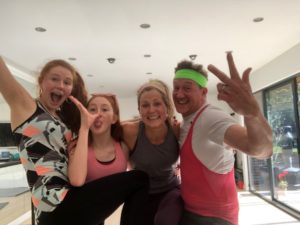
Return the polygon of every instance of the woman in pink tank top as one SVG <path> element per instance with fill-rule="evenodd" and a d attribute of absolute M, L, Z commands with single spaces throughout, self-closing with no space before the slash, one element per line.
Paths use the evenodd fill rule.
<path fill-rule="evenodd" d="M 94 196 L 97 199 L 103 199 L 103 206 L 98 211 L 102 219 L 96 224 L 104 224 L 104 220 L 124 202 L 121 220 L 121 224 L 136 224 L 143 225 L 143 220 L 144 206 L 147 200 L 148 184 L 148 177 L 143 171 L 127 171 L 128 149 L 122 141 L 122 128 L 120 124 L 119 108 L 116 96 L 111 94 L 93 94 L 89 101 L 86 108 L 75 99 L 71 98 L 80 110 L 81 114 L 81 127 L 78 139 L 69 150 L 69 168 L 68 172 L 70 180 L 72 180 L 74 186 L 82 185 L 87 186 L 96 182 L 99 183 L 98 193 Z"/>

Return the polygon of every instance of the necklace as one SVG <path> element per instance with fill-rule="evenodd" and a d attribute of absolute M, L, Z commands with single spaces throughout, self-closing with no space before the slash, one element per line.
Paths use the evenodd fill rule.
<path fill-rule="evenodd" d="M 40 100 L 38 97 L 37 101 L 43 110 L 49 114 L 53 119 L 57 120 L 61 120 L 59 116 L 56 114 L 51 113 L 47 108 Z"/>

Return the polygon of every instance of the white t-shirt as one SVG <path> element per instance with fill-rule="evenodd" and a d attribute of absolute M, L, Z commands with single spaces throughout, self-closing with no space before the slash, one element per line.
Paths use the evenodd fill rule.
<path fill-rule="evenodd" d="M 216 173 L 222 174 L 226 174 L 233 168 L 234 164 L 234 154 L 233 150 L 223 142 L 225 132 L 227 128 L 237 123 L 234 118 L 224 112 L 218 108 L 210 105 L 208 105 L 198 118 L 194 126 L 192 138 L 192 143 L 193 151 L 196 157 L 210 170 Z M 181 148 L 185 140 L 192 122 L 194 118 L 197 114 L 202 108 L 201 107 L 198 111 L 187 117 L 183 118 L 183 122 L 181 126 L 179 141 Z"/>

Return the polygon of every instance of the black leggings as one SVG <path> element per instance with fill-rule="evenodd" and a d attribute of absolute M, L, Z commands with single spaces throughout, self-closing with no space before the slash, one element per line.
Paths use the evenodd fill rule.
<path fill-rule="evenodd" d="M 233 225 L 233 224 L 220 218 L 213 217 L 209 217 L 198 215 L 194 213 L 184 210 L 181 220 L 179 224 L 180 225 Z"/>
<path fill-rule="evenodd" d="M 88 183 L 81 187 L 72 187 L 63 201 L 53 212 L 43 212 L 39 218 L 39 225 L 96 225 L 103 224 L 105 219 L 109 217 L 123 202 L 124 204 L 121 217 L 121 225 L 143 225 L 145 208 L 144 207 L 148 197 L 149 180 L 147 175 L 141 171 L 134 170 L 132 171 L 119 173 L 105 177 L 99 179 Z"/>

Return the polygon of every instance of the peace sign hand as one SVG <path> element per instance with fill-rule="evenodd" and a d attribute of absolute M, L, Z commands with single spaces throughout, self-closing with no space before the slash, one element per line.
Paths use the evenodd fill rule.
<path fill-rule="evenodd" d="M 208 65 L 208 70 L 220 79 L 224 83 L 220 83 L 217 85 L 218 95 L 218 99 L 224 101 L 236 112 L 244 116 L 257 116 L 260 112 L 259 106 L 254 96 L 253 97 L 251 86 L 249 80 L 249 76 L 252 68 L 247 68 L 243 73 L 241 78 L 236 68 L 231 52 L 227 52 L 227 59 L 230 73 L 230 77 L 228 76 L 213 65 Z"/>

